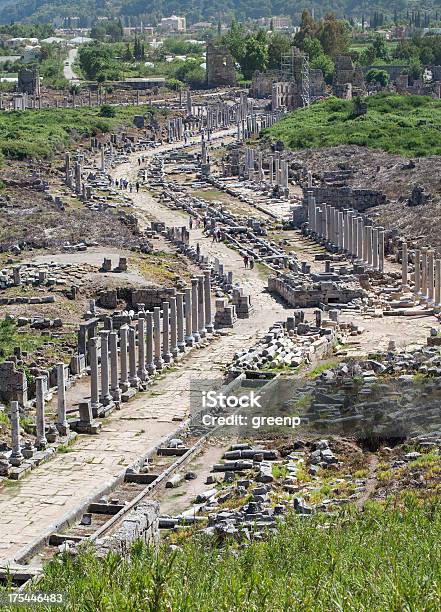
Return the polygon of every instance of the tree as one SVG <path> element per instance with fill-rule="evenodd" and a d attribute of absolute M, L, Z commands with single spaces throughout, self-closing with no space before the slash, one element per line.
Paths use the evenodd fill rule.
<path fill-rule="evenodd" d="M 245 51 L 245 41 L 246 39 L 244 29 L 242 24 L 240 24 L 235 20 L 233 20 L 230 29 L 228 33 L 224 35 L 222 41 L 228 49 L 231 54 L 236 61 L 240 63 L 244 55 Z"/>
<path fill-rule="evenodd" d="M 310 63 L 310 69 L 318 69 L 322 70 L 324 78 L 326 82 L 331 85 L 335 69 L 334 63 L 330 57 L 324 54 L 322 54 L 314 58 Z"/>
<path fill-rule="evenodd" d="M 114 107 L 110 105 L 106 104 L 107 105 L 102 105 L 100 109 L 100 116 L 108 118 L 115 117 L 116 113 L 116 111 Z"/>
<path fill-rule="evenodd" d="M 270 35 L 268 46 L 268 68 L 273 69 L 280 69 L 281 59 L 282 56 L 290 53 L 291 47 L 291 42 L 288 36 L 280 33 L 275 32 Z"/>
<path fill-rule="evenodd" d="M 302 47 L 303 51 L 308 54 L 310 61 L 312 61 L 320 56 L 324 55 L 323 49 L 321 44 L 319 40 L 310 36 L 305 36 Z"/>
<path fill-rule="evenodd" d="M 375 59 L 380 59 L 386 61 L 384 62 L 389 62 L 390 60 L 389 52 L 384 38 L 378 34 L 376 34 L 371 45 Z"/>
<path fill-rule="evenodd" d="M 366 80 L 368 83 L 377 84 L 385 88 L 389 83 L 390 78 L 388 72 L 384 70 L 378 69 L 373 68 L 367 72 L 366 76 Z"/>
<path fill-rule="evenodd" d="M 251 79 L 252 75 L 256 70 L 261 71 L 267 70 L 268 62 L 268 49 L 264 37 L 258 32 L 256 35 L 252 34 L 247 35 L 244 48 L 244 53 L 240 65 L 245 79 Z"/>
<path fill-rule="evenodd" d="M 420 79 L 422 75 L 422 71 L 423 69 L 421 61 L 417 58 L 412 58 L 410 62 L 409 63 L 409 75 L 412 81 L 413 80 Z"/>
<path fill-rule="evenodd" d="M 348 49 L 350 37 L 348 28 L 344 22 L 336 18 L 335 14 L 331 13 L 328 13 L 321 24 L 318 36 L 325 53 L 333 57 L 344 52 Z"/>
<path fill-rule="evenodd" d="M 132 62 L 133 60 L 133 56 L 132 52 L 130 48 L 130 44 L 128 42 L 126 48 L 123 58 L 123 59 L 128 62 Z"/>

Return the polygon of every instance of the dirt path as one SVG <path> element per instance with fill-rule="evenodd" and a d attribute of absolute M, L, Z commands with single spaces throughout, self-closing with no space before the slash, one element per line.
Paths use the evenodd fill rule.
<path fill-rule="evenodd" d="M 377 470 L 379 463 L 379 458 L 374 454 L 369 455 L 369 461 L 368 474 L 367 476 L 365 490 L 361 497 L 357 500 L 355 504 L 357 508 L 362 508 L 365 504 L 370 498 L 375 491 L 378 482 L 377 477 Z"/>

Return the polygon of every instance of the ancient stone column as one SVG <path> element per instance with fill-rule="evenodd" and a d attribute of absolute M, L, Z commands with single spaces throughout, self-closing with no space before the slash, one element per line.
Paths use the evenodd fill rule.
<path fill-rule="evenodd" d="M 101 404 L 106 406 L 112 401 L 112 397 L 110 393 L 110 382 L 109 353 L 109 331 L 105 330 L 100 332 L 101 342 Z"/>
<path fill-rule="evenodd" d="M 179 352 L 184 352 L 185 350 L 184 322 L 184 294 L 180 292 L 176 294 L 177 321 L 177 345 Z"/>
<path fill-rule="evenodd" d="M 98 361 L 97 338 L 95 337 L 89 339 L 88 343 L 88 347 L 90 366 L 91 390 L 91 406 L 94 416 L 97 416 L 98 411 L 100 406 L 99 395 L 99 382 Z"/>
<path fill-rule="evenodd" d="M 162 370 L 164 364 L 161 353 L 161 324 L 160 307 L 154 307 L 154 343 L 155 361 L 155 365 L 157 370 Z"/>
<path fill-rule="evenodd" d="M 421 291 L 421 254 L 419 249 L 415 249 L 414 260 L 414 293 L 419 295 Z"/>
<path fill-rule="evenodd" d="M 372 226 L 368 226 L 367 230 L 367 236 L 368 244 L 367 246 L 368 264 L 372 269 L 373 261 L 373 247 L 372 249 L 373 242 L 373 238 L 372 236 L 373 230 Z"/>
<path fill-rule="evenodd" d="M 343 249 L 343 212 L 342 212 L 338 210 L 337 213 L 337 241 L 338 247 L 339 249 Z"/>
<path fill-rule="evenodd" d="M 347 213 L 348 235 L 347 253 L 352 254 L 353 236 L 353 222 L 352 224 L 353 216 L 353 211 L 348 209 Z"/>
<path fill-rule="evenodd" d="M 352 217 L 352 255 L 357 258 L 357 235 L 358 219 L 355 213 Z"/>
<path fill-rule="evenodd" d="M 434 302 L 436 307 L 439 308 L 441 307 L 441 259 L 435 259 L 435 287 Z"/>
<path fill-rule="evenodd" d="M 423 299 L 427 299 L 427 248 L 421 248 L 421 269 L 422 267 L 421 276 L 421 295 Z"/>
<path fill-rule="evenodd" d="M 146 353 L 147 369 L 148 373 L 152 376 L 156 372 L 156 368 L 154 360 L 153 339 L 154 339 L 153 322 L 153 312 L 147 312 L 146 315 Z"/>
<path fill-rule="evenodd" d="M 129 361 L 129 382 L 131 387 L 137 388 L 139 385 L 139 379 L 137 375 L 136 347 L 136 332 L 134 327 L 129 326 L 128 337 Z"/>
<path fill-rule="evenodd" d="M 35 378 L 36 388 L 36 440 L 35 445 L 37 449 L 41 450 L 47 447 L 47 441 L 45 433 L 45 400 L 46 376 L 39 376 Z"/>
<path fill-rule="evenodd" d="M 214 327 L 212 319 L 211 296 L 211 272 L 207 270 L 204 273 L 204 280 L 205 302 L 205 326 L 208 333 L 212 333 L 214 331 Z"/>
<path fill-rule="evenodd" d="M 109 333 L 110 366 L 110 392 L 112 399 L 116 402 L 121 403 L 121 390 L 119 386 L 118 371 L 118 337 L 117 332 L 113 331 Z"/>
<path fill-rule="evenodd" d="M 363 245 L 362 257 L 363 261 L 367 266 L 368 262 L 368 226 L 364 226 L 363 229 Z"/>
<path fill-rule="evenodd" d="M 20 424 L 19 405 L 18 401 L 11 401 L 10 417 L 11 423 L 12 446 L 12 450 L 11 454 L 9 458 L 10 463 L 14 466 L 18 466 L 22 463 L 23 459 L 23 455 L 21 451 L 20 438 Z"/>
<path fill-rule="evenodd" d="M 343 232 L 343 247 L 346 252 L 349 252 L 349 214 L 348 210 L 344 210 L 343 213 L 343 225 L 344 223 Z"/>
<path fill-rule="evenodd" d="M 199 325 L 198 308 L 199 304 L 198 287 L 199 282 L 197 278 L 192 278 L 191 281 L 192 286 L 191 287 L 192 297 L 191 301 L 192 305 L 192 335 L 196 343 L 200 341 Z"/>
<path fill-rule="evenodd" d="M 57 418 L 56 427 L 60 435 L 64 436 L 68 435 L 70 429 L 67 421 L 66 404 L 66 392 L 65 369 L 64 363 L 58 363 L 57 366 Z"/>
<path fill-rule="evenodd" d="M 120 366 L 121 372 L 120 383 L 120 387 L 123 393 L 128 391 L 130 386 L 128 374 L 128 334 L 129 328 L 127 324 L 125 324 L 120 327 Z"/>
<path fill-rule="evenodd" d="M 146 320 L 143 316 L 139 316 L 137 327 L 138 335 L 138 368 L 137 372 L 139 379 L 143 382 L 147 381 L 148 375 L 146 365 Z"/>
<path fill-rule="evenodd" d="M 172 355 L 170 351 L 170 306 L 169 302 L 163 302 L 163 346 L 162 357 L 165 363 L 170 363 L 172 360 Z"/>
<path fill-rule="evenodd" d="M 385 233 L 383 228 L 381 227 L 382 228 L 378 228 L 378 238 L 379 242 L 378 246 L 379 262 L 379 271 L 382 272 L 384 271 L 384 264 L 385 242 Z"/>
<path fill-rule="evenodd" d="M 205 325 L 205 297 L 204 280 L 204 276 L 198 276 L 198 295 L 199 299 L 198 304 L 198 313 L 199 329 L 200 337 L 203 338 L 206 336 L 207 332 Z"/>
<path fill-rule="evenodd" d="M 408 254 L 407 243 L 403 241 L 402 246 L 402 290 L 408 290 Z"/>
<path fill-rule="evenodd" d="M 363 262 L 363 254 L 364 232 L 364 224 L 363 220 L 360 216 L 358 219 L 357 228 L 357 258 L 361 261 L 359 262 Z"/>
<path fill-rule="evenodd" d="M 429 250 L 427 254 L 427 259 L 428 273 L 427 277 L 428 289 L 427 294 L 429 303 L 432 304 L 434 303 L 434 250 Z"/>
<path fill-rule="evenodd" d="M 169 297 L 170 309 L 170 351 L 173 357 L 176 358 L 179 352 L 178 348 L 177 339 L 177 312 L 176 297 Z"/>
<path fill-rule="evenodd" d="M 372 244 L 373 258 L 373 262 L 372 266 L 374 270 L 378 270 L 379 268 L 379 255 L 378 251 L 379 243 L 379 232 L 378 228 L 373 228 L 372 235 Z"/>
<path fill-rule="evenodd" d="M 192 332 L 192 288 L 185 288 L 184 292 L 185 294 L 185 340 L 186 346 L 194 346 L 194 338 Z"/>

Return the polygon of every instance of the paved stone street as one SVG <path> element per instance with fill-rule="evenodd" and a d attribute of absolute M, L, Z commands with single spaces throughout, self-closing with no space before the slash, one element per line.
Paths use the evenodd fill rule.
<path fill-rule="evenodd" d="M 237 321 L 234 329 L 221 336 L 205 348 L 192 351 L 177 367 L 155 382 L 149 391 L 138 395 L 117 412 L 113 412 L 105 421 L 99 436 L 82 435 L 67 453 L 60 453 L 49 462 L 38 467 L 25 479 L 5 487 L 0 500 L 0 562 L 3 566 L 16 557 L 20 550 L 42 535 L 92 495 L 104 488 L 135 460 L 157 444 L 162 437 L 173 432 L 189 411 L 189 391 L 191 378 L 220 378 L 223 367 L 239 349 L 253 344 L 258 336 L 263 334 L 274 321 L 286 318 L 285 308 L 265 292 L 265 278 L 258 269 L 244 271 L 242 257 L 224 245 L 203 237 L 201 230 L 192 230 L 191 240 L 200 242 L 203 253 L 222 258 L 247 290 L 252 293 L 255 311 L 250 319 Z M 172 211 L 151 198 L 147 193 L 132 194 L 136 206 L 172 224 L 182 224 L 183 214 Z M 75 391 L 88 388 L 88 380 L 84 379 Z M 127 168 L 120 167 L 118 173 L 126 172 Z"/>

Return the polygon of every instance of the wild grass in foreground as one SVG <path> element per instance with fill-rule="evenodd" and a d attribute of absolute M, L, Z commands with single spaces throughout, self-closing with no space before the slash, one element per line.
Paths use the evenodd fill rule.
<path fill-rule="evenodd" d="M 37 590 L 66 593 L 69 611 L 207 611 L 254 610 L 258 611 L 301 610 L 439 610 L 441 606 L 441 505 L 439 501 L 419 502 L 408 493 L 398 506 L 369 503 L 361 513 L 350 507 L 337 516 L 322 515 L 306 518 L 291 516 L 268 541 L 250 543 L 242 547 L 234 543 L 220 547 L 193 534 L 179 550 L 171 555 L 162 550 L 157 557 L 141 543 L 134 545 L 128 560 L 112 554 L 102 562 L 86 551 L 75 562 L 67 558 L 49 563 Z"/>
<path fill-rule="evenodd" d="M 264 132 L 272 141 L 281 140 L 291 149 L 300 149 L 326 147 L 348 144 L 370 147 L 409 157 L 441 154 L 441 101 L 424 96 L 409 96 L 386 92 L 364 98 L 368 108 L 367 114 L 358 116 L 354 114 L 354 101 L 332 98 L 314 103 L 307 108 L 295 111 Z"/>

